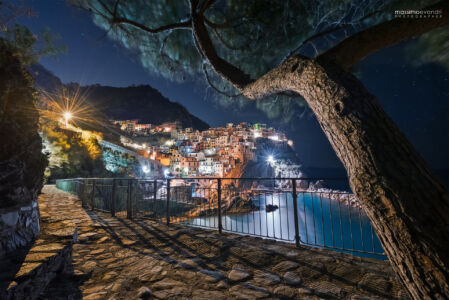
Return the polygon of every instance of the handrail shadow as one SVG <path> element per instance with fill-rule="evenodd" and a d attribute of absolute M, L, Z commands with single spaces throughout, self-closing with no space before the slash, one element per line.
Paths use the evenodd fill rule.
<path fill-rule="evenodd" d="M 216 271 L 221 271 L 225 277 L 231 268 L 224 263 L 230 258 L 236 263 L 241 264 L 254 269 L 259 269 L 263 268 L 269 273 L 268 269 L 274 266 L 272 261 L 269 265 L 262 266 L 253 262 L 246 256 L 239 255 L 234 252 L 228 250 L 232 247 L 240 247 L 239 241 L 245 237 L 241 236 L 229 240 L 228 234 L 220 235 L 216 232 L 190 228 L 188 229 L 179 225 L 174 224 L 169 227 L 179 231 L 175 234 L 171 235 L 165 231 L 157 227 L 166 225 L 147 220 L 137 219 L 133 220 L 125 219 L 119 217 L 104 217 L 99 213 L 92 211 L 88 211 L 89 217 L 94 221 L 98 222 L 105 231 L 121 246 L 141 254 L 164 260 L 166 262 L 194 272 L 200 272 L 205 269 L 209 269 L 212 264 Z M 362 286 L 356 282 L 338 275 L 334 272 L 325 268 L 320 268 L 313 264 L 307 259 L 299 257 L 289 257 L 281 253 L 276 252 L 279 261 L 284 260 L 294 261 L 300 265 L 334 281 L 341 282 L 344 286 L 349 286 L 358 290 L 362 289 L 371 294 L 376 296 L 385 298 L 396 299 L 369 286 L 364 285 Z M 215 235 L 219 240 L 223 242 L 221 246 L 216 246 L 218 254 L 211 257 L 206 255 L 193 246 L 179 239 L 180 235 L 186 235 L 190 241 L 200 241 L 211 246 L 210 239 L 194 234 L 195 230 L 206 232 Z M 121 232 L 116 232 L 117 225 L 113 226 L 108 222 L 109 218 L 119 221 L 122 226 L 121 230 L 129 230 L 137 239 L 136 244 L 131 245 L 127 245 L 122 242 Z M 255 244 L 259 243 L 276 244 L 276 241 L 265 240 L 255 240 L 250 246 L 261 246 Z M 183 265 L 182 260 L 191 258 L 197 258 L 194 265 Z M 324 250 L 320 249 L 318 255 L 332 257 L 330 250 Z M 300 251 L 319 251 L 312 248 L 306 247 L 294 248 L 290 248 Z M 154 250 L 154 254 L 143 251 L 143 247 Z M 166 251 L 167 247 L 172 251 Z M 264 249 L 261 251 L 273 251 Z M 337 254 L 340 255 L 349 255 L 347 254 Z"/>

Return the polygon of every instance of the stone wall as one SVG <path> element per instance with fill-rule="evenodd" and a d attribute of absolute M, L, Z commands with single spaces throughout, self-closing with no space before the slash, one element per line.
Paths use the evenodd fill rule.
<path fill-rule="evenodd" d="M 18 52 L 11 48 L 4 40 L 0 39 L 0 256 L 18 247 L 25 245 L 39 234 L 39 213 L 37 203 L 37 196 L 42 187 L 43 179 L 43 173 L 46 163 L 46 158 L 42 153 L 42 143 L 38 131 L 38 124 L 39 116 L 35 105 L 36 93 L 32 86 L 31 76 L 24 70 L 19 58 Z"/>
<path fill-rule="evenodd" d="M 10 251 L 22 246 L 25 246 L 39 234 L 40 227 L 39 222 L 39 211 L 37 205 L 37 200 L 33 200 L 30 205 L 11 208 L 13 209 L 0 209 L 0 257 Z"/>

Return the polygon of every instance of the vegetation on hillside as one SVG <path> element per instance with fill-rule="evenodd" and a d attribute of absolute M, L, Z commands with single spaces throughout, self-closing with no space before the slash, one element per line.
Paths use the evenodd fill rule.
<path fill-rule="evenodd" d="M 44 147 L 43 151 L 48 157 L 49 163 L 45 171 L 45 177 L 48 182 L 54 182 L 55 179 L 63 178 L 86 177 L 111 177 L 113 174 L 105 169 L 102 157 L 102 151 L 97 139 L 98 133 L 92 134 L 88 131 L 78 132 L 73 131 L 62 128 L 54 122 L 43 122 L 41 119 L 40 130 Z"/>

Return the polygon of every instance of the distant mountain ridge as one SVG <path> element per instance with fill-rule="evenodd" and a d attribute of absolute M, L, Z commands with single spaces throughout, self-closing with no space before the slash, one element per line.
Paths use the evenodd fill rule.
<path fill-rule="evenodd" d="M 79 90 L 81 94 L 86 96 L 87 101 L 109 118 L 122 120 L 129 119 L 139 119 L 141 123 L 160 124 L 166 122 L 179 121 L 183 127 L 190 127 L 200 130 L 204 130 L 210 127 L 207 123 L 189 113 L 185 107 L 178 103 L 172 102 L 161 94 L 158 90 L 148 85 L 144 85 L 124 87 L 115 87 L 98 85 L 81 86 L 76 83 L 63 84 L 59 78 L 41 65 L 32 65 L 29 70 L 35 81 L 35 85 L 49 92 L 52 92 L 63 86 L 68 89 Z"/>

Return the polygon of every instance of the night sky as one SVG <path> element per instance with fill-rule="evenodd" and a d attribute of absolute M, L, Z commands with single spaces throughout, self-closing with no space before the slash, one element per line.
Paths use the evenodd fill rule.
<path fill-rule="evenodd" d="M 39 17 L 30 18 L 20 18 L 19 22 L 29 27 L 32 31 L 37 32 L 45 26 L 60 34 L 63 42 L 68 48 L 68 52 L 55 58 L 44 58 L 39 62 L 65 82 L 77 82 L 83 85 L 97 84 L 122 87 L 131 85 L 148 84 L 156 88 L 166 97 L 185 106 L 190 112 L 213 126 L 223 125 L 227 122 L 247 121 L 252 122 L 265 122 L 272 126 L 286 131 L 288 137 L 294 140 L 296 151 L 306 166 L 330 168 L 341 166 L 315 119 L 309 114 L 294 124 L 281 124 L 280 120 L 269 120 L 263 112 L 249 108 L 239 111 L 223 109 L 205 97 L 205 92 L 192 83 L 173 83 L 151 75 L 142 67 L 137 56 L 117 43 L 110 40 L 105 36 L 105 32 L 92 23 L 89 13 L 70 8 L 63 0 L 26 0 L 25 4 L 31 6 Z M 407 42 L 381 51 L 367 58 L 360 63 L 360 78 L 369 90 L 378 97 L 384 108 L 434 169 L 449 169 L 449 72 L 438 64 L 428 64 L 417 67 L 412 66 L 406 55 Z"/>

